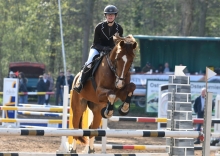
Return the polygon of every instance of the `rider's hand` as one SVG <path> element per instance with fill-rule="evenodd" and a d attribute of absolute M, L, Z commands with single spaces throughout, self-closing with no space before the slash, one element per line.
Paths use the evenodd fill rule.
<path fill-rule="evenodd" d="M 113 49 L 112 48 L 108 47 L 103 47 L 102 51 L 103 50 L 105 52 L 109 52 Z"/>

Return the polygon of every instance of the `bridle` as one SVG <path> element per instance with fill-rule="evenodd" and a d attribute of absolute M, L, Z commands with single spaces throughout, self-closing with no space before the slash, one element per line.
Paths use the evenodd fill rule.
<path fill-rule="evenodd" d="M 111 60 L 109 59 L 109 55 L 106 55 L 106 58 L 109 66 L 111 70 L 115 75 L 118 80 L 125 80 L 125 78 L 121 78 L 117 75 L 116 70 L 116 66 L 112 64 Z"/>
<path fill-rule="evenodd" d="M 124 78 L 120 78 L 117 74 L 116 71 L 116 67 L 115 63 L 113 64 L 109 57 L 109 54 L 107 54 L 106 57 L 107 62 L 111 70 L 114 74 L 117 80 L 123 80 L 124 82 L 125 78 L 124 76 Z M 116 63 L 116 60 L 115 61 Z M 131 64 L 132 66 L 132 63 Z"/>

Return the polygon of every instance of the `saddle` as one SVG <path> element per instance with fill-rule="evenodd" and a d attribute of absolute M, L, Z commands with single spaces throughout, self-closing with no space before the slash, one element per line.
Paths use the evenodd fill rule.
<path fill-rule="evenodd" d="M 100 55 L 96 55 L 93 59 L 92 66 L 90 70 L 90 75 L 88 79 L 89 80 L 91 80 L 94 90 L 96 90 L 97 86 L 94 78 L 95 73 L 100 64 L 102 60 L 105 55 L 101 55 L 100 57 Z"/>

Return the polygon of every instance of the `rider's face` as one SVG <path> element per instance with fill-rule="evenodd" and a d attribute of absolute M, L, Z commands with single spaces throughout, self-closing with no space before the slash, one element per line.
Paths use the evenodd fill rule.
<path fill-rule="evenodd" d="M 106 20 L 109 22 L 113 22 L 115 19 L 116 15 L 114 14 L 106 14 Z"/>

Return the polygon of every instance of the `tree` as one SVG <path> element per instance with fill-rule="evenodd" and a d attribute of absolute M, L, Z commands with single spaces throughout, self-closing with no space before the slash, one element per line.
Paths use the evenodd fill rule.
<path fill-rule="evenodd" d="M 193 0 L 181 0 L 181 9 L 182 15 L 181 24 L 181 28 L 180 35 L 183 36 L 190 36 L 191 34 L 191 30 L 193 15 Z"/>
<path fill-rule="evenodd" d="M 84 65 L 84 61 L 85 63 L 88 57 L 89 45 L 89 39 L 91 32 L 90 32 L 93 19 L 93 9 L 95 1 L 95 0 L 90 1 L 84 0 L 85 6 L 86 6 L 85 8 L 86 10 L 84 16 L 83 32 L 82 53 L 83 54 L 82 57 L 82 65 Z"/>

